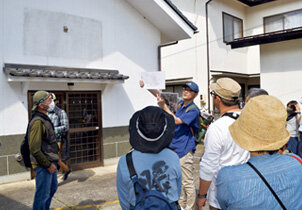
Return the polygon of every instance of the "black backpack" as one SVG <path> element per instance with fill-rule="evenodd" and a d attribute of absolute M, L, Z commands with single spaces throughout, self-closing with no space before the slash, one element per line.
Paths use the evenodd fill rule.
<path fill-rule="evenodd" d="M 29 124 L 27 128 L 26 134 L 23 141 L 22 142 L 20 148 L 20 152 L 22 156 L 22 157 L 25 167 L 31 168 L 32 166 L 30 158 L 30 153 L 28 137 L 29 129 Z"/>

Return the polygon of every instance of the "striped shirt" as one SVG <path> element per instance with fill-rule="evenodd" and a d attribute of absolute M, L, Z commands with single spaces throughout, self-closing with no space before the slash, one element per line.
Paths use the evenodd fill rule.
<path fill-rule="evenodd" d="M 282 209 L 274 196 L 262 180 L 251 167 L 245 164 L 234 166 L 223 167 L 218 174 L 216 186 L 217 186 L 217 198 L 222 209 L 250 209 L 258 210 L 261 209 Z M 251 157 L 249 161 L 257 168 L 271 186 L 287 209 L 302 209 L 302 166 L 300 162 L 294 158 L 287 155 L 281 155 L 277 153 L 272 155 L 267 154 Z"/>

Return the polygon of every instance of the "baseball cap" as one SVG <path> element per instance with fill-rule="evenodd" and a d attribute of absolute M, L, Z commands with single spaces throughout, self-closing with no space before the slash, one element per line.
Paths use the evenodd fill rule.
<path fill-rule="evenodd" d="M 199 88 L 197 84 L 196 83 L 191 81 L 192 82 L 188 82 L 184 85 L 182 86 L 184 87 L 188 87 L 193 91 L 197 93 L 199 92 Z"/>
<path fill-rule="evenodd" d="M 37 91 L 33 96 L 33 105 L 32 110 L 34 111 L 37 107 L 38 104 L 41 103 L 49 97 L 50 95 L 48 92 L 44 91 Z"/>
<path fill-rule="evenodd" d="M 230 78 L 221 78 L 217 80 L 216 83 L 212 83 L 210 86 L 210 89 L 214 91 L 217 95 L 226 100 L 230 100 L 231 101 L 236 99 L 239 97 L 241 89 L 241 86 L 234 80 Z"/>

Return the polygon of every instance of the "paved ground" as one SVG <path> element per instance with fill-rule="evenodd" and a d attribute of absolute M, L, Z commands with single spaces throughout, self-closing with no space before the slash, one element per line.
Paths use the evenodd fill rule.
<path fill-rule="evenodd" d="M 60 174 L 59 177 L 59 187 L 51 204 L 51 208 L 56 209 L 87 209 L 120 210 L 116 189 L 115 181 L 116 177 L 116 161 L 113 161 L 114 164 L 95 168 L 72 172 L 67 181 L 62 182 Z M 21 210 L 31 209 L 35 190 L 35 184 L 34 179 L 30 181 L 23 181 L 15 183 L 0 185 L 0 210 Z M 198 177 L 199 160 L 203 151 L 203 147 L 200 145 L 195 155 L 195 172 L 194 177 L 196 181 L 196 189 L 198 189 L 199 182 Z M 208 210 L 208 206 L 204 209 Z"/>

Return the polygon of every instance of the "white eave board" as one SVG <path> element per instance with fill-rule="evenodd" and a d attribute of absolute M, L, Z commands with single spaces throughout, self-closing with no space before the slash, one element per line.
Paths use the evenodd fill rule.
<path fill-rule="evenodd" d="M 156 27 L 167 37 L 169 42 L 181 40 L 190 38 L 194 35 L 194 30 L 186 23 L 180 15 L 176 12 L 163 0 L 125 0 L 128 2 L 144 17 L 152 23 Z"/>

